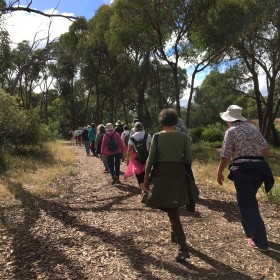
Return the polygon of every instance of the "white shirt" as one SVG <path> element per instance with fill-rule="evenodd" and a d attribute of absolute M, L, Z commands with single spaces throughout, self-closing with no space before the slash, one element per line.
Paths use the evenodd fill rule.
<path fill-rule="evenodd" d="M 130 131 L 128 130 L 124 130 L 122 134 L 121 133 L 121 138 L 124 144 L 125 144 L 125 137 L 130 135 Z"/>
<path fill-rule="evenodd" d="M 137 141 L 139 141 L 143 139 L 145 134 L 145 131 L 143 130 L 141 131 L 136 132 L 131 136 Z M 148 150 L 149 152 L 149 149 L 151 141 L 152 138 L 150 134 L 148 134 L 146 141 L 147 152 Z M 129 145 L 133 145 L 134 147 L 134 144 L 131 139 L 129 139 L 128 144 Z"/>

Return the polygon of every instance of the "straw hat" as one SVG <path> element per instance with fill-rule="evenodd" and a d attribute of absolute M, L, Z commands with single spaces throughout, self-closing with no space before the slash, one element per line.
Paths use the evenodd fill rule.
<path fill-rule="evenodd" d="M 114 130 L 113 124 L 111 123 L 107 123 L 105 127 L 106 132 L 107 131 Z"/>

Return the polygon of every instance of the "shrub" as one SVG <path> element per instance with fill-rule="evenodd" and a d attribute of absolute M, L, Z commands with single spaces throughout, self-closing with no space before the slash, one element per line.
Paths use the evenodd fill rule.
<path fill-rule="evenodd" d="M 47 139 L 47 134 L 41 132 L 41 127 L 37 112 L 36 111 L 30 110 L 26 111 L 19 108 L 14 98 L 0 89 L 0 144 L 6 152 L 11 152 L 14 150 L 19 150 L 24 147 L 30 145 L 36 145 Z"/>
<path fill-rule="evenodd" d="M 199 142 L 200 141 L 203 130 L 203 127 L 198 127 L 190 129 L 190 134 L 192 138 L 193 143 Z"/>
<path fill-rule="evenodd" d="M 209 125 L 205 128 L 203 130 L 201 136 L 201 140 L 208 142 L 215 142 L 222 141 L 224 136 L 224 132 L 221 125 L 220 124 L 216 124 L 214 125 Z"/>

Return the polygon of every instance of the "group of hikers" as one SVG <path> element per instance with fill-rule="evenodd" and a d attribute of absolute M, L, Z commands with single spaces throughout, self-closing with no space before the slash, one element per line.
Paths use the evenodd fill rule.
<path fill-rule="evenodd" d="M 187 240 L 180 219 L 180 208 L 185 206 L 188 211 L 194 212 L 199 193 L 192 170 L 191 139 L 187 128 L 174 109 L 168 108 L 159 112 L 158 121 L 163 129 L 152 136 L 144 130 L 143 124 L 138 119 L 134 119 L 132 129 L 125 125 L 121 121 L 117 121 L 114 128 L 113 123 L 101 124 L 97 126 L 93 123 L 84 128 L 81 133 L 81 141 L 85 147 L 86 154 L 100 157 L 104 165 L 105 171 L 110 173 L 112 180 L 112 184 L 120 184 L 120 169 L 121 161 L 127 163 L 123 179 L 135 175 L 142 193 L 142 202 L 149 207 L 159 209 L 167 213 L 171 227 L 170 241 L 178 245 L 178 251 L 175 257 L 176 262 L 181 262 L 190 257 L 190 244 Z M 230 160 L 230 173 L 228 178 L 234 182 L 243 231 L 248 239 L 247 243 L 250 247 L 263 251 L 269 250 L 265 225 L 259 211 L 256 195 L 263 182 L 265 183 L 265 189 L 268 193 L 275 182 L 269 166 L 265 159 L 268 155 L 269 147 L 267 142 L 257 128 L 248 122 L 242 115 L 242 108 L 236 105 L 230 105 L 225 112 L 220 113 L 220 117 L 227 122 L 228 128 L 225 134 L 220 156 L 220 161 L 217 171 L 217 182 L 222 186 L 224 179 L 223 173 Z M 77 140 L 73 131 L 72 145 Z"/>

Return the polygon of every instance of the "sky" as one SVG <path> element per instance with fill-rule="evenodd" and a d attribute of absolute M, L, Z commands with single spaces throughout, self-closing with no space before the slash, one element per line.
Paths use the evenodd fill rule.
<path fill-rule="evenodd" d="M 34 35 L 37 33 L 39 37 L 44 37 L 48 29 L 50 18 L 34 13 L 30 13 L 19 11 L 7 15 L 6 26 L 11 38 L 13 42 L 17 43 L 24 40 L 33 41 Z M 52 14 L 55 8 L 54 14 L 59 14 L 75 16 L 84 16 L 88 20 L 93 17 L 95 13 L 102 4 L 111 4 L 112 0 L 32 0 L 32 5 L 29 7 L 48 13 Z M 68 31 L 68 29 L 72 22 L 65 18 L 55 17 L 52 19 L 51 32 L 51 40 Z M 21 5 L 26 6 L 31 0 L 20 0 Z"/>

